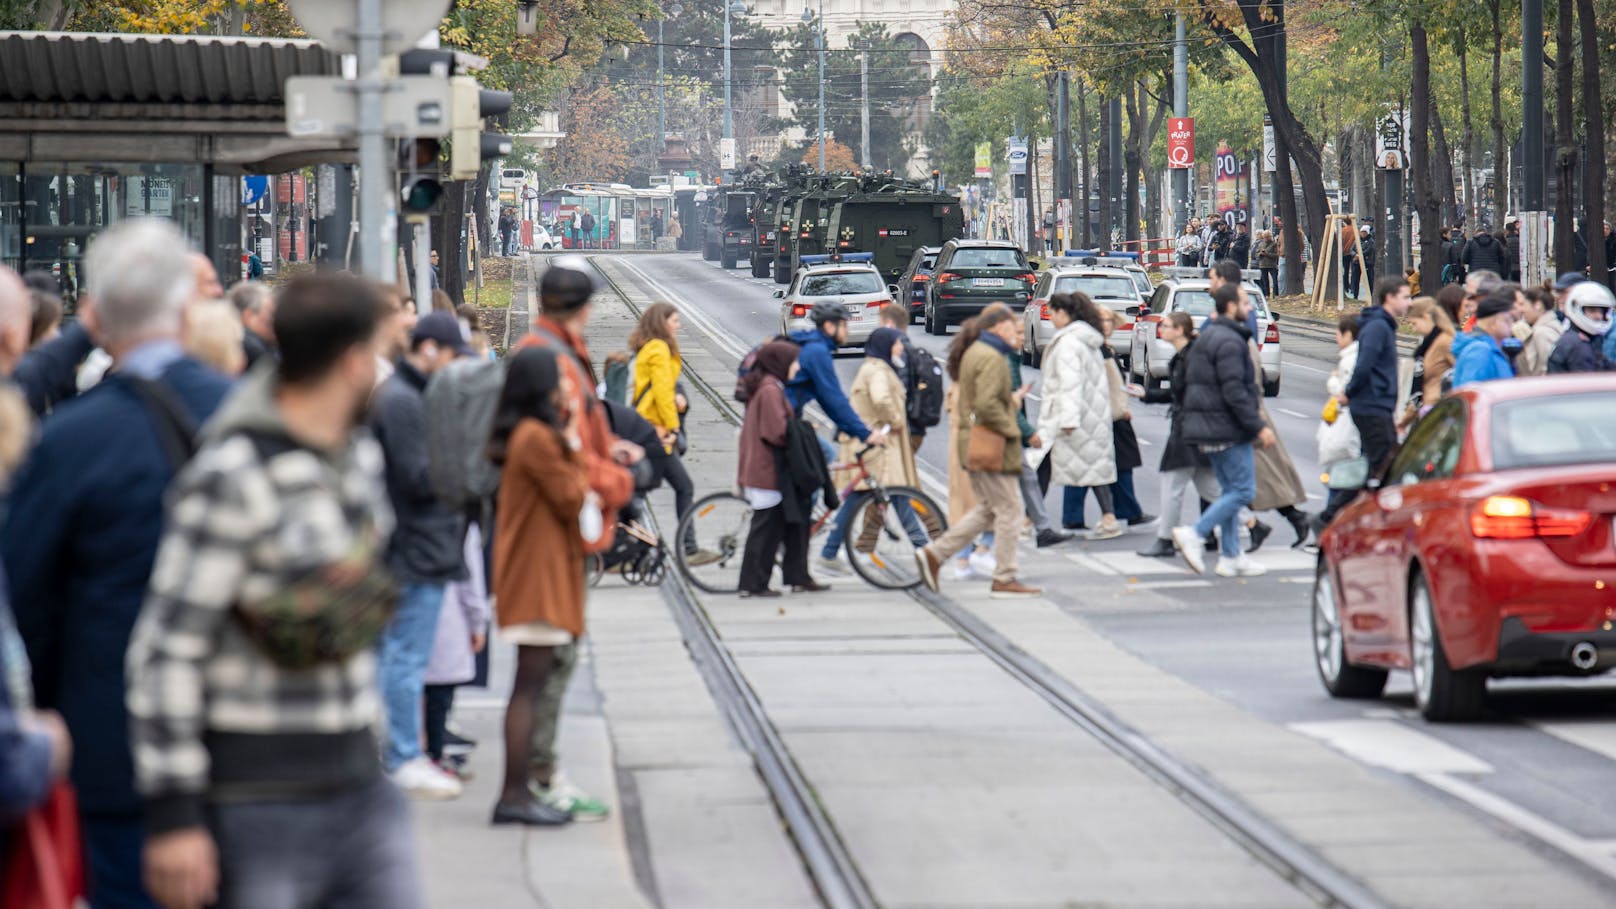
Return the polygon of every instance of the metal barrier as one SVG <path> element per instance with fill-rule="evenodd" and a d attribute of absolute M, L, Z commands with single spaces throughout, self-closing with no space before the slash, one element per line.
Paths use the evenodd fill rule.
<path fill-rule="evenodd" d="M 1141 264 L 1148 269 L 1158 269 L 1176 265 L 1175 240 L 1170 237 L 1165 238 L 1151 238 L 1129 241 L 1123 241 L 1117 245 L 1120 250 L 1135 252 L 1139 257 Z"/>

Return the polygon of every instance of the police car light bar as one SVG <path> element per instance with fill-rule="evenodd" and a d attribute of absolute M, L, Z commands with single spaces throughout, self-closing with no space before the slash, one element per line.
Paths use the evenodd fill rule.
<path fill-rule="evenodd" d="M 874 259 L 874 253 L 860 252 L 858 253 L 818 254 L 810 255 L 804 255 L 799 257 L 800 264 L 806 266 L 833 263 L 872 263 Z"/>
<path fill-rule="evenodd" d="M 1067 250 L 1064 255 L 1068 257 L 1096 257 L 1102 259 L 1123 259 L 1137 262 L 1140 255 L 1136 252 L 1117 251 L 1103 252 L 1096 250 Z"/>

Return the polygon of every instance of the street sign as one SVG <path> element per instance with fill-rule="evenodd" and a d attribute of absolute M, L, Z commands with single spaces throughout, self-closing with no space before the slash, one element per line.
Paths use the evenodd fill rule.
<path fill-rule="evenodd" d="M 242 207 L 250 207 L 260 200 L 267 192 L 269 179 L 267 175 L 250 175 L 242 177 Z"/>
<path fill-rule="evenodd" d="M 353 38 L 357 31 L 358 6 L 367 0 L 287 0 L 287 5 L 305 32 L 329 50 L 339 53 L 354 53 L 357 49 Z M 381 53 L 385 55 L 395 54 L 412 47 L 424 36 L 436 29 L 447 14 L 451 3 L 441 0 L 373 0 L 381 10 L 381 17 L 386 26 Z"/>
<path fill-rule="evenodd" d="M 1406 168 L 1404 139 L 1406 132 L 1402 118 L 1395 111 L 1387 114 L 1378 121 L 1376 128 L 1376 142 L 1375 163 L 1376 169 L 1389 170 L 1402 170 Z"/>
<path fill-rule="evenodd" d="M 1028 174 L 1028 148 L 1025 138 L 1013 137 L 1008 140 L 1008 157 L 1010 173 L 1013 176 L 1022 176 Z"/>
<path fill-rule="evenodd" d="M 1263 128 L 1263 171 L 1267 173 L 1273 173 L 1277 171 L 1277 148 L 1274 129 L 1271 118 L 1265 114 Z"/>
<path fill-rule="evenodd" d="M 720 144 L 721 170 L 733 170 L 736 166 L 736 144 L 734 138 L 720 138 Z"/>
<path fill-rule="evenodd" d="M 355 82 L 338 76 L 292 76 L 285 81 L 285 105 L 287 132 L 291 137 L 312 138 L 340 138 L 354 135 L 357 118 Z M 387 137 L 398 138 L 439 137 L 448 135 L 451 88 L 449 80 L 423 75 L 398 77 L 389 84 L 395 87 L 383 95 L 384 127 Z"/>
<path fill-rule="evenodd" d="M 1167 159 L 1169 169 L 1193 169 L 1195 161 L 1195 128 L 1194 118 L 1168 118 L 1168 144 Z"/>

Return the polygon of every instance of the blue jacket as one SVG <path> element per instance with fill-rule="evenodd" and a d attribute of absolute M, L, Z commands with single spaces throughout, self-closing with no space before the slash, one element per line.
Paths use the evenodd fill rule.
<path fill-rule="evenodd" d="M 1348 399 L 1353 412 L 1364 415 L 1392 416 L 1398 399 L 1398 352 L 1396 340 L 1396 321 L 1381 307 L 1367 307 L 1360 313 L 1359 351 L 1355 369 L 1343 392 Z"/>
<path fill-rule="evenodd" d="M 13 375 L 13 380 L 23 391 L 31 408 L 37 416 L 43 416 L 56 404 L 74 397 L 77 393 L 77 371 L 80 365 L 96 346 L 81 322 L 76 321 L 64 328 L 58 337 L 42 344 L 27 353 L 19 363 Z"/>
<path fill-rule="evenodd" d="M 1455 362 L 1453 374 L 1453 387 L 1457 389 L 1471 383 L 1513 378 L 1515 374 L 1507 357 L 1498 342 L 1491 337 L 1478 331 L 1457 336 L 1453 343 Z"/>
<path fill-rule="evenodd" d="M 150 416 L 129 383 L 114 373 L 91 391 L 57 407 L 44 424 L 40 440 L 18 474 L 0 538 L 12 606 L 30 661 L 37 704 L 60 711 L 76 743 L 72 777 L 84 815 L 138 816 L 142 804 L 134 791 L 124 687 L 125 654 L 133 624 L 143 604 L 163 525 L 163 496 L 175 471 Z M 229 380 L 193 359 L 181 358 L 162 371 L 161 378 L 200 425 L 218 406 L 230 388 Z"/>
<path fill-rule="evenodd" d="M 870 436 L 870 430 L 853 409 L 835 373 L 834 364 L 835 345 L 831 338 L 818 328 L 795 332 L 789 339 L 800 346 L 798 361 L 800 367 L 798 376 L 786 386 L 787 400 L 799 415 L 809 401 L 817 401 L 839 432 L 862 440 Z"/>
<path fill-rule="evenodd" d="M 1607 354 L 1601 351 L 1599 344 L 1601 340 L 1607 341 L 1616 335 L 1608 335 L 1603 339 L 1586 337 L 1576 326 L 1570 326 L 1562 335 L 1551 354 L 1547 364 L 1546 374 L 1584 373 L 1610 370 L 1611 362 Z"/>

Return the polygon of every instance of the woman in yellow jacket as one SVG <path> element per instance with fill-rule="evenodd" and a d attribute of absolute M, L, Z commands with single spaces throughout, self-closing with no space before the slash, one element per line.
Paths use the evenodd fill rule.
<path fill-rule="evenodd" d="M 678 388 L 682 365 L 677 335 L 681 328 L 681 315 L 671 303 L 659 302 L 648 306 L 630 337 L 629 346 L 634 353 L 632 402 L 635 410 L 656 429 L 663 442 L 664 456 L 650 458 L 657 481 L 665 480 L 674 492 L 677 513 L 681 517 L 693 503 L 693 484 L 682 462 L 677 445 L 684 412 L 689 404 Z"/>

